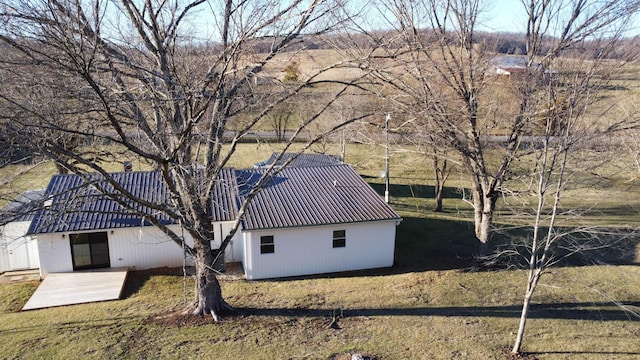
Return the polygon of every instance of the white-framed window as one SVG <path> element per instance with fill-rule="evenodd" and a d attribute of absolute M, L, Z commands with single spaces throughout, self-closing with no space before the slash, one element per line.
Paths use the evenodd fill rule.
<path fill-rule="evenodd" d="M 341 248 L 346 247 L 346 231 L 344 230 L 334 230 L 333 233 L 333 248 Z"/>
<path fill-rule="evenodd" d="M 274 236 L 270 235 L 266 235 L 268 236 L 261 236 L 260 239 L 260 253 L 263 254 L 268 254 L 275 253 L 275 249 Z"/>

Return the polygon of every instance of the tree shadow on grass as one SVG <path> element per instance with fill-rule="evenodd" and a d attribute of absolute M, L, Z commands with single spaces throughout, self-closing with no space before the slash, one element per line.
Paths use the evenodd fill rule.
<path fill-rule="evenodd" d="M 394 267 L 397 272 L 410 272 L 432 270 L 441 270 L 464 269 L 472 266 L 473 259 L 479 248 L 479 242 L 475 239 L 473 224 L 469 222 L 437 219 L 430 219 L 411 217 L 405 217 L 397 228 Z"/>
<path fill-rule="evenodd" d="M 526 352 L 522 354 L 527 355 L 555 355 L 574 356 L 578 355 L 587 356 L 598 356 L 598 358 L 604 358 L 611 357 L 615 358 L 618 356 L 639 356 L 640 352 L 618 351 L 541 351 L 539 352 Z"/>
<path fill-rule="evenodd" d="M 137 293 L 145 284 L 149 280 L 154 276 L 160 276 L 164 275 L 173 276 L 183 276 L 183 269 L 176 267 L 168 268 L 170 267 L 161 267 L 163 268 L 158 268 L 146 270 L 141 270 L 129 271 L 120 297 L 122 300 L 130 297 Z"/>
<path fill-rule="evenodd" d="M 76 321 L 64 321 L 60 318 L 56 319 L 51 319 L 47 321 L 47 327 L 51 329 L 60 330 L 89 331 L 99 329 L 112 329 L 117 326 L 118 327 L 124 326 L 126 324 L 134 324 L 143 322 L 146 318 L 146 316 L 140 315 L 136 315 L 132 316 L 118 316 L 106 318 L 92 319 L 87 319 Z M 0 329 L 0 335 L 4 333 L 27 333 L 40 330 L 42 329 L 42 323 L 33 323 L 35 324 L 24 326 L 12 326 L 7 329 Z M 71 306 L 77 306 L 77 304 Z"/>
<path fill-rule="evenodd" d="M 435 195 L 435 187 L 430 185 L 416 184 L 390 184 L 389 192 L 392 197 L 416 198 L 433 199 Z M 443 198 L 448 199 L 461 199 L 461 189 L 456 187 L 445 187 L 443 191 Z M 379 195 L 383 196 L 385 192 L 385 184 L 375 183 L 368 183 Z"/>
<path fill-rule="evenodd" d="M 342 317 L 374 317 L 407 316 L 470 317 L 485 317 L 518 319 L 521 314 L 521 305 L 511 305 L 507 306 L 480 306 L 458 307 L 428 307 L 367 309 L 363 308 L 357 309 L 318 309 L 296 308 L 236 308 L 240 314 L 247 316 L 292 317 L 333 317 L 337 310 Z M 551 319 L 574 320 L 610 321 L 640 321 L 639 317 L 626 311 L 612 303 L 552 303 L 550 304 L 532 304 L 529 313 L 528 319 Z M 639 306 L 640 302 L 628 302 L 627 306 Z"/>

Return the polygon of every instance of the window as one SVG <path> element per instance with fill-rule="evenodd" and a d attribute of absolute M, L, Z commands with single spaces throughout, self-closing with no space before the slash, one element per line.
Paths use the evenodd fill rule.
<path fill-rule="evenodd" d="M 110 267 L 110 263 L 108 243 L 108 237 L 106 232 L 98 232 L 94 233 L 88 233 L 70 234 L 69 237 L 70 242 L 73 268 L 75 270 L 99 268 L 106 268 Z"/>
<path fill-rule="evenodd" d="M 346 247 L 346 231 L 344 230 L 335 230 L 337 231 L 333 231 L 333 248 L 337 248 Z"/>
<path fill-rule="evenodd" d="M 272 236 L 261 236 L 260 241 L 260 253 L 263 254 L 275 253 L 274 237 Z"/>

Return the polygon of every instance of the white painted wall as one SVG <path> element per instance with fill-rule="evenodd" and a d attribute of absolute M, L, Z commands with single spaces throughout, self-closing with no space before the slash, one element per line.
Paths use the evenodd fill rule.
<path fill-rule="evenodd" d="M 396 226 L 395 221 L 383 221 L 356 224 L 334 225 L 275 230 L 266 230 L 245 232 L 244 242 L 245 246 L 245 258 L 243 263 L 247 279 L 251 280 L 269 278 L 316 274 L 386 267 L 393 266 Z M 274 235 L 275 253 L 271 254 L 260 254 L 260 237 L 265 235 Z M 346 230 L 346 248 L 333 248 L 333 230 Z"/>
<path fill-rule="evenodd" d="M 53 234 L 39 234 L 33 236 L 37 239 L 40 262 L 40 275 L 43 279 L 48 273 L 59 272 L 68 272 L 72 271 L 72 263 L 69 239 L 67 233 L 63 239 L 62 237 L 63 233 L 57 233 Z"/>
<path fill-rule="evenodd" d="M 115 268 L 122 267 L 126 267 L 132 270 L 138 270 L 155 268 L 160 267 L 178 267 L 183 265 L 184 261 L 184 253 L 182 248 L 163 233 L 158 228 L 150 226 L 141 227 L 117 229 L 108 232 L 111 267 Z M 186 244 L 190 246 L 193 242 L 191 236 L 186 232 L 182 233 L 178 225 L 168 226 L 179 235 L 184 236 Z M 193 261 L 187 255 L 187 265 L 192 265 Z"/>
<path fill-rule="evenodd" d="M 242 239 L 243 237 L 242 232 L 239 228 L 238 230 L 234 235 L 231 242 L 225 250 L 225 262 L 241 262 L 243 254 L 243 244 Z M 219 223 L 214 223 L 214 237 L 215 239 L 212 243 L 212 248 L 216 249 L 220 247 L 222 240 L 229 234 L 231 229 L 233 226 L 233 222 L 221 222 Z"/>
<path fill-rule="evenodd" d="M 26 235 L 31 221 L 15 221 L 0 227 L 0 272 L 27 269 L 35 269 L 39 267 L 39 260 L 37 242 L 29 236 Z"/>
<path fill-rule="evenodd" d="M 177 267 L 183 265 L 183 253 L 182 248 L 172 241 L 157 228 L 149 226 L 141 227 L 107 230 L 109 249 L 110 263 L 112 268 L 125 267 L 139 270 L 160 267 Z M 69 233 L 56 233 L 54 234 L 38 234 L 37 238 L 40 260 L 40 272 L 43 279 L 48 273 L 59 272 L 73 272 L 73 265 L 69 240 Z M 192 238 L 185 232 L 185 240 L 188 244 L 192 244 Z M 192 265 L 193 261 L 187 256 L 187 264 Z M 178 226 L 173 226 L 174 231 L 180 234 Z"/>
<path fill-rule="evenodd" d="M 106 230 L 108 237 L 110 262 L 111 268 L 126 267 L 133 270 L 138 270 L 162 267 L 178 267 L 183 265 L 183 250 L 158 229 L 150 226 Z M 57 272 L 73 272 L 73 265 L 69 240 L 69 233 L 57 233 L 55 234 L 43 234 L 37 235 L 37 243 L 40 258 L 44 260 L 40 262 L 41 276 L 43 279 L 48 273 Z M 242 233 L 238 230 L 226 252 L 226 261 L 242 261 Z M 233 223 L 217 223 L 213 225 L 216 230 L 215 236 L 216 240 L 212 242 L 212 246 L 219 246 L 222 232 L 226 236 Z M 179 235 L 184 235 L 186 243 L 191 246 L 193 242 L 192 238 L 186 231 L 182 233 L 178 225 L 168 226 Z M 187 255 L 187 266 L 193 266 L 193 260 Z M 102 229 L 95 232 L 103 232 Z"/>

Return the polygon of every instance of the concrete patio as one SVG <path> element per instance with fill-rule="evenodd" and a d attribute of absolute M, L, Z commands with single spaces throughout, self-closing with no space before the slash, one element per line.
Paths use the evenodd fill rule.
<path fill-rule="evenodd" d="M 22 309 L 23 310 L 31 310 L 59 306 L 86 303 L 119 299 L 123 290 L 128 271 L 126 268 L 108 268 L 64 273 L 49 273 Z"/>

